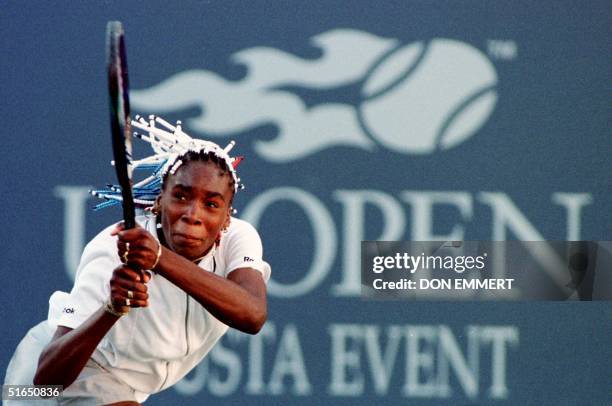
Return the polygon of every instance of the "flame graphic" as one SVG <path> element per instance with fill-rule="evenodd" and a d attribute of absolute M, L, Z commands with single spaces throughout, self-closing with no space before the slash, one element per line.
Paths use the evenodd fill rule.
<path fill-rule="evenodd" d="M 397 40 L 383 38 L 359 31 L 347 29 L 337 29 L 311 37 L 311 43 L 322 50 L 322 56 L 315 60 L 308 60 L 270 47 L 256 47 L 243 50 L 232 55 L 231 60 L 248 68 L 247 76 L 240 81 L 229 81 L 213 72 L 205 70 L 190 70 L 179 73 L 150 88 L 133 91 L 131 95 L 132 103 L 138 109 L 160 114 L 199 106 L 201 115 L 186 120 L 187 127 L 193 131 L 201 131 L 213 136 L 226 137 L 234 133 L 271 123 L 278 127 L 278 135 L 272 140 L 256 140 L 253 145 L 258 155 L 272 162 L 285 162 L 295 160 L 332 146 L 342 145 L 371 150 L 375 145 L 364 133 L 359 124 L 355 106 L 341 103 L 329 103 L 308 108 L 296 94 L 278 88 L 285 86 L 298 86 L 316 89 L 330 89 L 362 80 L 372 65 L 385 54 L 399 45 Z"/>

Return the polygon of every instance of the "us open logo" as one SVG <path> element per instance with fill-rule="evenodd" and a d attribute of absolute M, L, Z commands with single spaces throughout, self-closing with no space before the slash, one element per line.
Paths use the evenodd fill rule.
<path fill-rule="evenodd" d="M 143 111 L 154 111 L 161 114 L 197 107 L 202 113 L 185 121 L 191 132 L 199 132 L 207 137 L 229 137 L 265 124 L 274 124 L 278 130 L 275 138 L 253 141 L 255 150 L 263 159 L 279 163 L 297 160 L 335 146 L 349 146 L 369 151 L 388 150 L 406 154 L 430 154 L 455 147 L 476 134 L 492 114 L 497 101 L 497 74 L 490 60 L 477 48 L 458 40 L 439 38 L 405 44 L 395 39 L 383 38 L 363 31 L 336 29 L 312 37 L 311 43 L 322 50 L 322 56 L 315 60 L 306 60 L 278 49 L 263 47 L 248 48 L 231 55 L 232 62 L 247 66 L 247 75 L 241 81 L 229 81 L 213 72 L 205 70 L 190 70 L 179 73 L 152 87 L 132 92 L 132 105 Z M 358 90 L 350 100 L 333 100 L 307 105 L 295 89 L 303 89 L 328 95 L 354 85 Z"/>

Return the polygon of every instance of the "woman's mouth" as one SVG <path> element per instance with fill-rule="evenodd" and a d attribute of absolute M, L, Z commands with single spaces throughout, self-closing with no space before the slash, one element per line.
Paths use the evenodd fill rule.
<path fill-rule="evenodd" d="M 181 245 L 194 245 L 192 246 L 198 245 L 202 243 L 202 238 L 197 237 L 192 235 L 180 233 L 174 233 L 173 235 L 173 239 L 176 244 Z"/>

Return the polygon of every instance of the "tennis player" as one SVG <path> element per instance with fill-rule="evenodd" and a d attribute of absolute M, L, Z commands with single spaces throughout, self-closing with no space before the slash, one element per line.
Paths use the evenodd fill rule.
<path fill-rule="evenodd" d="M 63 397 L 55 402 L 77 405 L 103 404 L 134 405 L 146 400 L 148 396 L 174 385 L 203 359 L 229 327 L 254 335 L 261 329 L 267 318 L 266 285 L 270 275 L 270 267 L 262 258 L 262 244 L 257 231 L 245 221 L 232 217 L 232 202 L 241 185 L 235 169 L 240 160 L 228 156 L 233 143 L 224 149 L 213 143 L 191 138 L 180 129 L 162 120 L 172 133 L 142 120 L 133 124 L 148 132 L 138 136 L 152 144 L 156 155 L 134 163 L 134 167 L 154 168 L 153 174 L 134 188 L 135 204 L 148 208 L 146 215 L 137 218 L 137 227 L 126 231 L 121 223 L 110 226 L 98 234 L 84 249 L 71 293 L 56 292 L 51 296 L 48 319 L 30 330 L 17 349 L 7 370 L 5 384 L 64 385 Z M 118 202 L 116 187 L 94 193 L 109 200 L 102 205 Z"/>

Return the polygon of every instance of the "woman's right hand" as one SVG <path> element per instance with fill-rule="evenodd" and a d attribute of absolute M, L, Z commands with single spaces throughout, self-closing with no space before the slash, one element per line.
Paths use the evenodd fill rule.
<path fill-rule="evenodd" d="M 121 265 L 114 269 L 110 282 L 110 302 L 116 312 L 127 313 L 131 307 L 148 307 L 148 295 L 146 283 L 150 280 L 151 276 L 147 271 L 136 271 L 125 265 Z M 141 280 L 141 274 L 143 279 Z"/>

